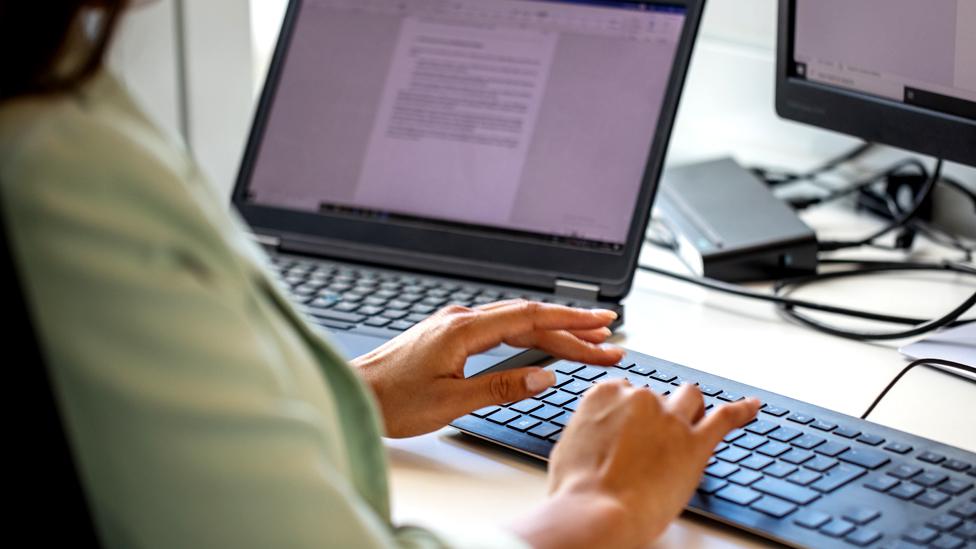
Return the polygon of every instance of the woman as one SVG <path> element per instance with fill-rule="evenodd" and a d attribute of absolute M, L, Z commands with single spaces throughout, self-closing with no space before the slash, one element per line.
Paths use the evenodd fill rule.
<path fill-rule="evenodd" d="M 637 546 L 656 538 L 679 513 L 695 487 L 712 449 L 728 431 L 753 418 L 759 403 L 751 399 L 719 408 L 705 417 L 701 394 L 687 386 L 666 400 L 619 382 L 601 384 L 589 392 L 551 457 L 549 499 L 535 512 L 507 528 L 460 534 L 391 526 L 382 436 L 403 437 L 427 433 L 474 409 L 536 395 L 554 382 L 552 374 L 534 367 L 466 380 L 462 374 L 465 357 L 500 344 L 540 348 L 560 357 L 607 366 L 621 359 L 621 350 L 603 346 L 614 313 L 510 301 L 476 309 L 448 308 L 348 367 L 290 304 L 271 279 L 264 254 L 246 238 L 241 221 L 228 211 L 183 150 L 169 145 L 100 63 L 124 3 L 120 0 L 2 0 L 0 10 L 4 76 L 0 90 L 0 183 L 5 219 L 39 335 L 52 372 L 83 481 L 103 540 L 109 547 L 296 547 L 489 546 L 510 547 Z"/>

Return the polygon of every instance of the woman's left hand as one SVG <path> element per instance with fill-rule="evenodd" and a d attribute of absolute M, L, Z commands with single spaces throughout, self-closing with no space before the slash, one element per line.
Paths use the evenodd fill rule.
<path fill-rule="evenodd" d="M 536 348 L 557 357 L 597 365 L 613 365 L 623 358 L 623 349 L 601 345 L 612 334 L 607 327 L 618 317 L 610 310 L 587 310 L 519 300 L 490 304 L 477 308 L 449 306 L 375 350 L 351 362 L 370 385 L 381 406 L 387 437 L 410 437 L 437 430 L 456 418 L 486 406 L 521 400 L 538 394 L 554 384 L 555 375 L 536 366 L 464 378 L 464 366 L 468 357 L 484 352 L 503 343 L 517 348 Z"/>

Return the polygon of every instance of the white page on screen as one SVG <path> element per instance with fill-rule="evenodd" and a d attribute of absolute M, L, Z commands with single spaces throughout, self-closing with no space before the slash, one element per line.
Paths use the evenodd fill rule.
<path fill-rule="evenodd" d="M 449 219 L 464 216 L 469 222 L 499 224 L 507 221 L 513 209 L 557 44 L 558 33 L 540 29 L 522 29 L 482 26 L 412 16 L 404 20 L 370 139 L 355 202 L 368 207 L 387 208 L 393 203 L 402 211 L 425 212 L 429 216 Z"/>

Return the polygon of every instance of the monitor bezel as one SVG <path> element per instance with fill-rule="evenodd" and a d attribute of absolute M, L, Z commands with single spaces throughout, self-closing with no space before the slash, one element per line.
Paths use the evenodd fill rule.
<path fill-rule="evenodd" d="M 976 166 L 976 120 L 932 110 L 877 96 L 802 79 L 793 75 L 796 0 L 779 0 L 778 21 L 776 93 L 776 110 L 780 117 L 857 137 L 869 142 L 888 145 L 946 160 Z"/>
<path fill-rule="evenodd" d="M 599 286 L 601 298 L 618 299 L 629 293 L 658 185 L 701 17 L 704 0 L 636 1 L 632 3 L 686 8 L 687 14 L 669 79 L 625 244 L 619 251 L 568 246 L 564 243 L 522 238 L 504 234 L 492 234 L 490 229 L 475 231 L 446 227 L 416 225 L 307 212 L 253 204 L 247 201 L 247 191 L 256 157 L 290 45 L 302 0 L 290 0 L 265 86 L 260 98 L 232 197 L 232 203 L 257 234 L 279 240 L 279 248 L 290 251 L 414 269 L 422 271 L 551 289 L 560 278 Z"/>

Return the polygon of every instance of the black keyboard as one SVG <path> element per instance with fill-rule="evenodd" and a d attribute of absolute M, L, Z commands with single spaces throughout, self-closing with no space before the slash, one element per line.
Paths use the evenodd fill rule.
<path fill-rule="evenodd" d="M 687 509 L 788 545 L 800 547 L 976 548 L 976 454 L 652 357 L 631 352 L 617 367 L 596 367 L 562 360 L 546 367 L 556 373 L 556 387 L 534 398 L 502 406 L 486 407 L 451 424 L 462 431 L 545 460 L 586 392 L 596 383 L 622 377 L 666 396 L 684 382 L 698 384 L 708 408 L 752 396 L 764 402 L 756 420 L 729 434 L 717 448 Z"/>
<path fill-rule="evenodd" d="M 471 307 L 508 299 L 526 299 L 572 306 L 591 308 L 609 305 L 561 298 L 552 294 L 532 293 L 499 286 L 462 282 L 445 278 L 415 275 L 391 270 L 365 267 L 342 263 L 285 256 L 272 256 L 272 262 L 280 279 L 291 294 L 292 300 L 317 323 L 333 330 L 352 330 L 374 332 L 378 335 L 390 336 L 408 329 L 443 307 L 454 304 Z"/>

